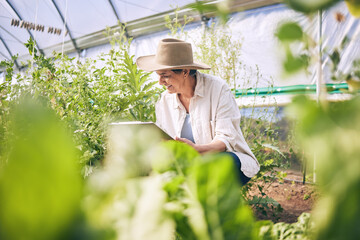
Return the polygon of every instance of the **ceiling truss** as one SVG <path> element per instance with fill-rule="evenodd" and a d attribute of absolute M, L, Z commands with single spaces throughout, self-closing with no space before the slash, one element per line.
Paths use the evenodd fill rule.
<path fill-rule="evenodd" d="M 164 22 L 164 18 L 167 14 L 171 18 L 175 17 L 174 9 L 172 10 L 129 22 L 125 24 L 121 22 L 121 20 L 113 4 L 112 0 L 107 0 L 110 6 L 119 23 L 109 28 L 114 32 L 125 30 L 126 37 L 130 36 L 134 38 L 152 33 L 166 30 Z M 41 53 L 49 55 L 54 51 L 66 53 L 70 53 L 75 51 L 80 55 L 81 50 L 109 43 L 108 37 L 104 35 L 104 30 L 96 32 L 74 39 L 72 36 L 71 31 L 66 23 L 64 18 L 55 0 L 51 0 L 63 22 L 71 40 L 42 49 L 35 43 Z M 230 8 L 232 12 L 242 11 L 279 3 L 282 1 L 280 0 L 234 0 L 230 2 Z M 202 21 L 206 23 L 209 19 L 216 16 L 216 13 L 212 12 L 199 12 L 190 8 L 184 7 L 177 12 L 179 20 L 185 15 L 194 19 L 194 21 Z M 9 0 L 6 1 L 16 14 L 20 20 L 23 20 Z M 208 1 L 208 4 L 215 4 L 218 0 Z M 30 36 L 33 38 L 31 31 L 27 30 Z M 21 61 L 24 56 L 20 56 L 19 59 Z M 5 42 L 3 38 L 1 42 Z"/>

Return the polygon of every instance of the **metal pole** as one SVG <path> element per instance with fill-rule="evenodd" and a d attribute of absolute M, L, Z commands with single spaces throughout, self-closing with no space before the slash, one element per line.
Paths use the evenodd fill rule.
<path fill-rule="evenodd" d="M 322 10 L 319 10 L 318 14 L 319 22 L 318 37 L 319 47 L 318 52 L 319 56 L 318 63 L 318 75 L 316 83 L 316 90 L 317 102 L 319 103 L 321 99 L 322 95 L 322 80 L 323 76 L 322 67 Z"/>
<path fill-rule="evenodd" d="M 316 89 L 317 103 L 320 104 L 320 102 L 324 96 L 323 97 L 324 93 L 322 89 L 323 87 L 323 74 L 322 63 L 323 65 L 322 58 L 322 9 L 320 9 L 318 13 L 319 24 L 318 35 L 319 48 L 318 51 L 319 56 L 318 63 L 318 75 L 316 85 Z M 316 156 L 314 153 L 313 173 L 313 182 L 316 183 Z"/>
<path fill-rule="evenodd" d="M 307 159 L 304 158 L 305 154 L 306 153 L 302 152 L 303 169 L 303 184 L 305 184 L 306 180 L 307 163 Z"/>

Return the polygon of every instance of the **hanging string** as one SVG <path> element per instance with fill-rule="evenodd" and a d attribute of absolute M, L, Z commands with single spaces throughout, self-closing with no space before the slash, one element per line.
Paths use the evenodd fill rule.
<path fill-rule="evenodd" d="M 34 70 L 34 61 L 35 47 L 36 41 L 35 43 L 36 35 L 36 31 L 35 31 L 33 42 L 32 51 L 31 64 L 30 68 L 33 72 Z M 36 1 L 35 18 L 35 25 L 36 27 L 37 19 L 38 9 L 39 5 L 38 4 L 38 0 Z M 32 94 L 33 90 L 33 84 L 30 84 L 30 91 Z"/>
<path fill-rule="evenodd" d="M 34 38 L 33 40 L 34 42 L 32 52 L 31 64 L 31 68 L 33 68 L 34 59 L 35 49 L 36 41 L 35 43 L 36 39 L 36 30 L 34 34 Z M 38 7 L 39 7 L 38 0 L 36 2 L 35 17 L 35 27 L 37 23 Z"/>
<path fill-rule="evenodd" d="M 62 46 L 62 50 L 61 54 L 62 52 L 62 56 L 63 58 L 64 50 L 64 43 L 66 32 L 66 28 L 65 30 L 66 26 L 67 16 L 68 0 L 66 0 L 65 11 L 65 17 L 63 27 L 63 32 L 62 30 L 63 34 Z"/>

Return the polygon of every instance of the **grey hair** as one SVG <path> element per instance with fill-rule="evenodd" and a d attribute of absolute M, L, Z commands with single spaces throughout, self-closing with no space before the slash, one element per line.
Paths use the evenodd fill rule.
<path fill-rule="evenodd" d="M 191 76 L 195 76 L 197 72 L 197 70 L 195 69 L 191 69 L 189 75 Z M 184 69 L 174 69 L 170 70 L 177 74 L 181 73 L 183 70 Z"/>

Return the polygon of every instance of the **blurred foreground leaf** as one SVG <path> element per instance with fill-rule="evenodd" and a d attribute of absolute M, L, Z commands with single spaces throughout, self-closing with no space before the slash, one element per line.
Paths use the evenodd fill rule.
<path fill-rule="evenodd" d="M 331 6 L 340 1 L 341 0 L 284 0 L 285 3 L 289 5 L 292 9 L 305 13 L 312 13 L 317 11 L 321 9 L 325 9 Z"/>
<path fill-rule="evenodd" d="M 317 204 L 313 212 L 317 229 L 316 238 L 321 240 L 330 239 L 360 239 L 360 171 L 360 98 L 357 97 L 349 101 L 331 103 L 326 107 L 319 106 L 316 102 L 303 97 L 298 97 L 288 110 L 289 115 L 294 117 L 298 120 L 297 133 L 309 160 L 314 161 L 314 155 L 317 167 L 317 176 L 321 198 Z"/>
<path fill-rule="evenodd" d="M 299 24 L 295 22 L 289 22 L 282 24 L 278 29 L 276 35 L 280 41 L 284 42 L 289 41 L 289 42 L 299 40 L 297 41 L 301 41 L 303 37 L 303 31 Z"/>
<path fill-rule="evenodd" d="M 360 0 L 345 0 L 345 2 L 347 6 L 350 13 L 355 17 L 359 18 L 360 16 Z"/>
<path fill-rule="evenodd" d="M 96 171 L 90 176 L 87 186 L 87 196 L 84 202 L 87 216 L 92 225 L 102 228 L 110 228 L 115 231 L 118 239 L 135 239 L 164 240 L 171 239 L 175 233 L 175 224 L 166 208 L 167 195 L 163 188 L 163 180 L 161 175 L 152 173 L 151 166 L 155 165 L 161 173 L 170 165 L 168 158 L 172 159 L 168 151 L 162 147 L 161 140 L 161 135 L 154 129 L 132 128 L 120 126 L 115 126 L 110 129 L 108 151 L 103 168 Z"/>
<path fill-rule="evenodd" d="M 167 171 L 171 170 L 176 172 L 177 174 L 182 175 L 186 175 L 187 177 L 190 168 L 194 165 L 196 161 L 200 161 L 198 159 L 200 155 L 195 149 L 184 143 L 175 141 L 168 141 L 164 143 L 164 146 L 172 152 L 173 156 L 173 160 L 171 161 L 171 165 L 168 166 Z"/>
<path fill-rule="evenodd" d="M 243 199 L 240 190 L 240 185 L 236 177 L 233 163 L 229 156 L 213 155 L 209 155 L 200 163 L 195 164 L 190 179 L 191 188 L 200 204 L 204 215 L 207 227 L 203 228 L 193 221 L 192 224 L 202 231 L 198 238 L 199 239 L 251 239 L 254 221 L 252 211 Z"/>
<path fill-rule="evenodd" d="M 172 239 L 175 225 L 164 207 L 166 199 L 166 195 L 162 188 L 161 178 L 158 176 L 140 177 L 116 182 L 114 177 L 108 175 L 108 172 L 101 172 L 92 176 L 88 191 L 90 191 L 84 205 L 88 208 L 88 216 L 91 223 L 95 226 L 99 226 L 102 228 L 112 227 L 117 236 L 116 239 L 136 239 L 163 240 Z M 94 183 L 97 181 L 103 182 L 109 180 L 107 189 L 101 189 L 101 185 Z"/>
<path fill-rule="evenodd" d="M 227 22 L 229 17 L 228 16 L 230 13 L 229 2 L 231 1 L 227 0 L 223 0 L 225 1 L 220 1 L 216 3 L 210 3 L 206 1 L 197 1 L 194 3 L 187 5 L 187 7 L 192 8 L 198 11 L 203 14 L 204 13 L 214 13 L 219 17 L 223 24 Z"/>
<path fill-rule="evenodd" d="M 304 45 L 305 50 L 307 46 L 306 42 L 308 39 L 301 27 L 298 23 L 294 22 L 285 22 L 279 26 L 275 34 L 275 35 L 281 42 L 285 49 L 286 56 L 283 62 L 283 68 L 287 74 L 293 74 L 301 70 L 306 70 L 310 62 L 310 58 L 307 54 L 303 53 L 302 54 L 298 53 L 293 53 L 291 46 L 294 43 Z"/>
<path fill-rule="evenodd" d="M 71 139 L 64 130 L 64 126 L 59 122 L 53 112 L 30 99 L 25 99 L 12 111 L 11 139 L 7 139 L 10 143 L 10 149 L 8 149 L 8 160 L 0 171 L 0 239 L 38 239 L 55 239 L 64 232 L 79 214 L 79 206 L 82 193 L 82 182 L 79 170 L 78 160 L 75 154 Z"/>
<path fill-rule="evenodd" d="M 283 64 L 284 70 L 288 73 L 293 74 L 291 73 L 295 73 L 303 69 L 306 69 L 309 63 L 309 57 L 306 55 L 294 56 L 290 53 L 288 53 L 286 58 Z"/>

